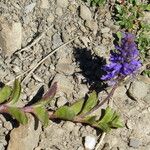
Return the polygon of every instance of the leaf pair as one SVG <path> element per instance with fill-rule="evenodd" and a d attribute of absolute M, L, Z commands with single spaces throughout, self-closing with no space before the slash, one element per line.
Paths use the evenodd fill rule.
<path fill-rule="evenodd" d="M 87 100 L 86 102 L 84 99 L 81 99 L 70 106 L 63 106 L 57 109 L 55 113 L 55 115 L 59 118 L 69 120 L 73 120 L 74 117 L 81 114 L 86 114 L 88 112 L 97 104 L 98 100 L 97 96 L 95 91 L 90 94 L 88 99 Z"/>
<path fill-rule="evenodd" d="M 45 107 L 50 101 L 54 96 L 56 93 L 57 87 L 57 83 L 54 83 L 48 91 L 42 98 L 40 101 L 30 106 L 25 107 L 21 108 L 19 108 L 13 105 L 16 104 L 18 102 L 21 92 L 21 85 L 19 81 L 17 80 L 15 80 L 14 83 L 13 88 L 10 87 L 6 85 L 0 90 L 0 103 L 2 103 L 6 102 L 5 105 L 7 112 L 11 115 L 18 121 L 22 124 L 26 124 L 28 121 L 28 119 L 26 113 L 27 112 L 34 114 L 44 125 L 48 125 L 49 118 L 48 113 L 48 112 Z M 31 110 L 29 111 L 25 111 L 27 107 Z"/>
<path fill-rule="evenodd" d="M 89 0 L 91 1 L 91 5 L 94 6 L 100 6 L 105 4 L 106 2 L 106 0 Z"/>
<path fill-rule="evenodd" d="M 57 90 L 57 84 L 56 81 L 44 95 L 41 100 L 33 105 L 32 106 L 34 115 L 41 121 L 44 126 L 47 126 L 49 122 L 49 117 L 48 112 L 46 108 L 46 106 L 52 99 L 55 95 Z"/>
<path fill-rule="evenodd" d="M 96 122 L 94 125 L 99 128 L 106 132 L 108 132 L 112 129 L 110 128 L 118 128 L 123 127 L 123 125 L 118 114 L 109 107 L 107 107 L 105 111 L 105 113 L 101 120 Z"/>
<path fill-rule="evenodd" d="M 0 91 L 0 103 L 2 103 L 6 101 L 9 103 L 7 104 L 15 104 L 19 99 L 21 91 L 21 86 L 19 81 L 17 80 L 14 81 L 13 89 L 10 88 L 12 87 L 5 85 Z"/>

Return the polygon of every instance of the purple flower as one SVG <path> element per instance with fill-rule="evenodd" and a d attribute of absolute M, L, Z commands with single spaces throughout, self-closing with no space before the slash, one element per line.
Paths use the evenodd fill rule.
<path fill-rule="evenodd" d="M 139 51 L 138 51 L 136 43 L 134 42 L 135 38 L 133 34 L 127 33 L 122 33 L 122 36 L 121 43 L 115 45 L 116 51 L 111 51 L 110 54 L 110 60 L 109 58 L 110 64 L 107 65 L 103 67 L 104 71 L 106 71 L 106 75 L 102 76 L 101 80 L 112 80 L 113 82 L 119 78 L 124 78 L 129 75 L 134 75 L 138 70 L 141 66 L 141 62 L 139 59 Z"/>

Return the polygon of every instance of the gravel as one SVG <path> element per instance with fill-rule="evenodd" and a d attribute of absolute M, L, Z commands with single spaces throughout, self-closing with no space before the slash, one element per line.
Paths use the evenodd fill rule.
<path fill-rule="evenodd" d="M 46 0 L 35 1 L 37 0 L 28 1 L 16 0 L 16 2 L 1 0 L 0 5 L 0 14 L 3 19 L 0 19 L 1 24 L 6 24 L 7 28 L 12 24 L 16 28 L 13 37 L 12 34 L 12 28 L 5 32 L 6 37 L 1 37 L 2 29 L 0 32 L 0 46 L 6 53 L 12 55 L 8 59 L 5 55 L 0 53 L 0 73 L 1 81 L 6 83 L 12 80 L 18 75 L 19 75 L 35 66 L 35 65 L 52 51 L 75 37 L 79 36 L 79 38 L 60 49 L 39 66 L 33 73 L 33 74 L 22 83 L 22 94 L 20 104 L 21 106 L 28 103 L 36 94 L 42 85 L 46 91 L 49 85 L 55 82 L 58 82 L 58 90 L 56 96 L 56 100 L 51 101 L 53 102 L 51 109 L 75 102 L 78 99 L 83 97 L 93 90 L 97 90 L 100 100 L 107 96 L 106 92 L 102 92 L 100 78 L 102 63 L 101 58 L 108 60 L 108 55 L 110 50 L 114 49 L 113 42 L 114 39 L 112 33 L 116 33 L 119 29 L 112 19 L 110 10 L 115 2 L 110 1 L 110 4 L 97 10 L 95 7 L 90 7 L 89 4 L 82 1 L 68 0 L 58 0 L 54 1 Z M 107 149 L 121 149 L 119 150 L 135 148 L 149 149 L 150 145 L 149 128 L 150 124 L 149 119 L 149 110 L 148 106 L 149 102 L 149 85 L 142 80 L 132 83 L 129 89 L 124 86 L 120 86 L 116 91 L 113 98 L 114 102 L 113 108 L 122 115 L 122 120 L 128 125 L 121 129 L 113 130 L 105 137 L 101 147 L 104 147 L 104 143 L 109 143 Z M 40 149 L 51 150 L 69 150 L 84 150 L 84 139 L 89 135 L 97 139 L 99 135 L 99 131 L 88 126 L 77 123 L 58 121 L 50 121 L 50 125 L 42 130 L 35 131 L 33 127 L 35 123 L 34 121 L 30 124 L 32 135 L 28 133 L 29 129 L 22 130 L 23 126 L 16 128 L 15 129 L 11 120 L 0 115 L 0 149 L 5 149 L 5 145 L 12 150 L 11 144 L 14 143 L 13 148 L 19 144 L 28 149 L 30 144 L 33 144 L 31 149 L 42 150 Z M 16 55 L 13 55 L 15 51 L 28 45 L 33 41 L 51 25 L 53 25 L 51 29 L 42 37 L 40 41 L 30 48 L 23 52 Z M 26 142 L 24 136 L 29 136 L 29 138 Z M 18 139 L 20 134 L 24 134 L 22 138 Z M 127 88 L 129 92 L 131 96 L 127 95 Z M 3 43 L 8 43 L 9 49 L 7 46 Z M 138 102 L 132 100 L 132 98 L 138 100 Z M 13 43 L 14 48 L 9 44 Z M 14 132 L 17 133 L 14 139 Z M 10 141 L 6 136 L 10 136 Z M 131 137 L 136 137 L 132 139 Z"/>

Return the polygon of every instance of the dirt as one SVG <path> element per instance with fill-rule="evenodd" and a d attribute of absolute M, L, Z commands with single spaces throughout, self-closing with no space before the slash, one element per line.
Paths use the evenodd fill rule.
<path fill-rule="evenodd" d="M 36 94 L 40 88 L 44 85 L 44 89 L 47 90 L 49 85 L 55 81 L 58 82 L 59 91 L 56 95 L 56 101 L 53 101 L 52 108 L 59 107 L 67 103 L 71 103 L 84 96 L 91 90 L 96 90 L 99 94 L 100 98 L 106 95 L 100 79 L 102 73 L 101 66 L 107 62 L 109 55 L 109 51 L 114 48 L 113 43 L 114 38 L 113 34 L 120 30 L 119 26 L 115 25 L 111 15 L 114 1 L 112 0 L 102 8 L 90 7 L 89 3 L 73 0 L 15 0 L 11 1 L 5 0 L 0 0 L 0 28 L 0 39 L 2 43 L 0 57 L 0 78 L 1 82 L 13 84 L 11 83 L 17 76 L 21 74 L 21 79 L 25 78 L 22 83 L 22 100 L 20 105 L 28 103 Z M 137 149 L 142 150 L 146 150 L 150 149 L 150 86 L 150 82 L 148 78 L 144 78 L 139 75 L 141 79 L 137 78 L 133 83 L 129 83 L 118 88 L 113 97 L 113 109 L 119 111 L 125 124 L 124 128 L 113 130 L 106 135 L 98 150 L 133 150 Z M 62 121 L 58 122 L 50 122 L 50 126 L 38 130 L 36 134 L 36 143 L 34 140 L 34 136 L 29 134 L 22 134 L 26 140 L 21 140 L 22 144 L 17 142 L 20 138 L 14 131 L 20 133 L 22 126 L 16 131 L 17 126 L 13 124 L 15 120 L 11 119 L 7 120 L 1 114 L 0 133 L 0 150 L 9 149 L 20 150 L 24 149 L 45 150 L 84 150 L 84 142 L 86 136 L 94 136 L 98 143 L 101 133 L 89 126 Z M 30 74 L 22 74 L 35 66 L 51 52 L 72 39 L 75 39 L 61 48 L 55 53 L 49 57 Z M 29 45 L 39 37 L 41 33 L 45 33 L 39 41 L 33 46 L 21 52 L 18 47 L 24 48 Z M 15 28 L 14 23 L 20 24 Z M 28 147 L 32 141 L 32 148 Z M 18 147 L 24 144 L 24 148 Z M 11 34 L 8 35 L 8 29 Z M 142 84 L 142 88 L 138 87 Z M 16 44 L 15 39 L 18 39 Z M 16 140 L 11 140 L 15 137 Z"/>

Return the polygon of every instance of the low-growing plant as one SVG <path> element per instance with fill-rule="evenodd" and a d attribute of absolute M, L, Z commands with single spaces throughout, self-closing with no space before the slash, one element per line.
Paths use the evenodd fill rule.
<path fill-rule="evenodd" d="M 135 30 L 139 29 L 141 23 L 141 19 L 140 18 L 144 16 L 144 11 L 149 11 L 150 9 L 150 4 L 146 4 L 142 3 L 137 0 L 125 0 L 127 1 L 123 1 L 123 3 L 120 3 L 116 2 L 115 7 L 115 16 L 114 14 L 115 20 L 118 22 L 116 23 L 122 27 L 120 28 L 123 28 L 129 31 Z"/>
<path fill-rule="evenodd" d="M 53 120 L 54 119 L 68 120 L 69 121 L 87 124 L 95 128 L 101 129 L 103 131 L 107 132 L 111 130 L 111 128 L 118 128 L 123 126 L 120 120 L 120 118 L 117 112 L 112 110 L 110 107 L 107 107 L 103 115 L 99 116 L 88 114 L 90 115 L 85 115 L 89 112 L 98 104 L 98 98 L 96 92 L 92 92 L 86 100 L 84 99 L 83 98 L 68 106 L 66 105 L 59 108 L 55 110 L 48 110 L 46 106 L 48 105 L 55 95 L 57 88 L 57 83 L 54 83 L 48 91 L 43 96 L 39 101 L 31 105 L 27 105 L 23 107 L 17 107 L 16 104 L 19 101 L 21 92 L 21 86 L 19 81 L 15 79 L 14 86 L 12 87 L 6 85 L 1 88 L 0 93 L 0 104 L 1 102 L 0 109 L 0 113 L 7 113 L 11 115 L 11 116 L 22 124 L 24 124 L 28 123 L 28 118 L 27 114 L 29 113 L 36 117 L 41 121 L 44 126 L 47 126 L 49 122 L 49 119 Z"/>
<path fill-rule="evenodd" d="M 150 44 L 150 24 L 146 24 L 142 23 L 140 27 L 140 31 L 139 29 L 137 37 L 136 42 L 137 40 L 139 51 L 140 49 L 141 56 L 143 60 L 144 61 L 148 56 L 149 58 Z"/>
<path fill-rule="evenodd" d="M 89 3 L 90 3 L 91 6 L 103 6 L 106 2 L 106 0 L 82 0 Z"/>
<path fill-rule="evenodd" d="M 102 131 L 107 133 L 114 128 L 119 128 L 123 127 L 123 124 L 118 113 L 108 106 L 101 114 L 97 115 L 93 114 L 93 112 L 100 108 L 104 103 L 109 102 L 115 91 L 122 82 L 128 77 L 135 77 L 136 73 L 137 73 L 141 66 L 141 62 L 139 59 L 139 52 L 136 45 L 135 41 L 135 37 L 133 34 L 124 32 L 126 33 L 117 33 L 119 40 L 115 44 L 115 50 L 110 52 L 110 64 L 105 65 L 103 68 L 106 74 L 102 76 L 101 80 L 106 80 L 112 88 L 104 100 L 99 101 L 97 94 L 95 91 L 89 94 L 87 99 L 82 98 L 78 100 L 74 103 L 69 105 L 65 105 L 55 110 L 49 110 L 47 105 L 50 105 L 51 100 L 53 99 L 57 91 L 57 83 L 54 83 L 47 92 L 43 95 L 39 101 L 32 104 L 28 104 L 23 107 L 17 107 L 17 103 L 20 99 L 21 89 L 21 85 L 19 81 L 15 79 L 13 87 L 6 85 L 3 86 L 0 91 L 0 113 L 6 113 L 10 115 L 22 124 L 28 123 L 28 113 L 29 113 L 38 118 L 42 123 L 45 127 L 49 124 L 49 120 L 58 119 L 62 120 L 71 121 L 75 123 L 81 123 L 89 125 Z"/>

